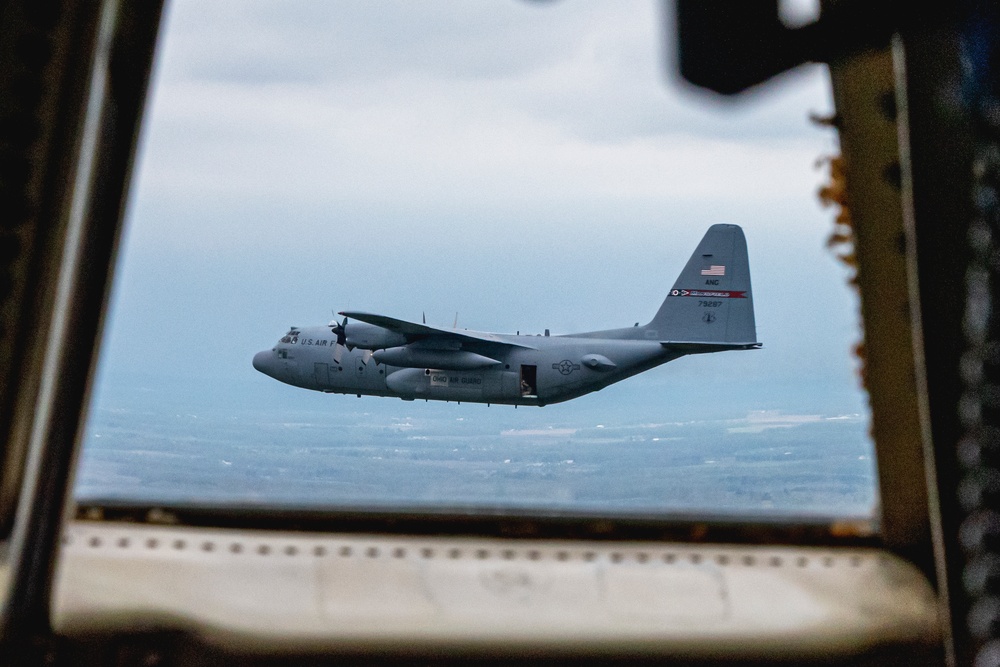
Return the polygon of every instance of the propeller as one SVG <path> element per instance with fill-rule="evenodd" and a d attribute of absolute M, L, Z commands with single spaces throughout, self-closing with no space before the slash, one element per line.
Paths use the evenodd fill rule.
<path fill-rule="evenodd" d="M 334 318 L 329 325 L 332 332 L 336 337 L 333 356 L 335 362 L 339 364 L 346 344 L 346 335 L 345 330 L 348 318 L 345 316 L 342 322 L 337 322 L 335 312 Z"/>

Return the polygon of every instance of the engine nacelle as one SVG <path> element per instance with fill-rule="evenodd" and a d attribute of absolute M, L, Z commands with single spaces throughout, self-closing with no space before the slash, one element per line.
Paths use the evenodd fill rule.
<path fill-rule="evenodd" d="M 345 343 L 348 348 L 358 348 L 372 350 L 401 346 L 407 343 L 406 338 L 400 334 L 378 326 L 362 322 L 348 322 L 344 328 Z"/>

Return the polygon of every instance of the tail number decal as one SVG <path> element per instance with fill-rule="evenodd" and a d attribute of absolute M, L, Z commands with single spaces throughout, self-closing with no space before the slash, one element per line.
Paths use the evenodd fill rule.
<path fill-rule="evenodd" d="M 670 293 L 670 297 L 683 297 L 718 298 L 747 298 L 745 291 L 706 290 L 672 289 Z"/>

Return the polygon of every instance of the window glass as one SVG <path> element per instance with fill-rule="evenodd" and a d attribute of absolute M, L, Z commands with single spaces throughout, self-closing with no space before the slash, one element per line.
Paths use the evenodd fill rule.
<path fill-rule="evenodd" d="M 714 512 L 869 515 L 877 502 L 867 412 L 852 351 L 859 338 L 856 294 L 847 285 L 849 273 L 826 247 L 833 216 L 815 197 L 827 174 L 821 162 L 837 150 L 833 132 L 809 120 L 832 109 L 825 68 L 805 66 L 736 105 L 683 87 L 672 74 L 671 18 L 654 2 L 483 2 L 198 3 L 180 0 L 169 5 L 76 491 L 78 498 L 383 508 L 412 507 L 626 513 Z M 469 331 L 529 334 L 535 339 L 649 323 L 710 225 L 739 224 L 747 239 L 759 349 L 690 354 L 578 398 L 541 407 L 528 404 L 552 378 L 606 372 L 622 362 L 580 347 L 560 358 L 514 363 L 509 390 L 527 401 L 519 405 L 429 401 L 321 392 L 280 382 L 254 368 L 255 353 L 272 350 L 275 363 L 311 363 L 302 376 L 320 382 L 399 369 L 353 351 L 337 360 L 339 311 L 372 313 L 443 330 L 436 338 L 389 331 L 425 345 L 405 351 L 418 373 L 452 363 L 463 350 L 491 360 L 492 350 L 446 334 Z M 435 390 L 477 374 L 462 367 L 422 379 Z M 706 281 L 725 276 L 725 263 L 705 257 Z M 305 353 L 311 340 L 331 358 L 319 364 Z"/>

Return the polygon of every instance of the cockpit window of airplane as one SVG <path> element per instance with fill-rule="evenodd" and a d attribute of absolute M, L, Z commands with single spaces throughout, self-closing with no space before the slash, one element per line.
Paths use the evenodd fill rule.
<path fill-rule="evenodd" d="M 735 106 L 680 84 L 674 73 L 669 10 L 654 2 L 315 2 L 287 6 L 261 2 L 203 3 L 175 0 L 167 9 L 75 492 L 81 502 L 124 501 L 282 507 L 628 516 L 688 515 L 874 517 L 878 496 L 867 400 L 859 373 L 859 307 L 835 214 L 819 197 L 838 149 L 835 131 L 818 120 L 833 113 L 826 66 L 804 66 Z"/>

